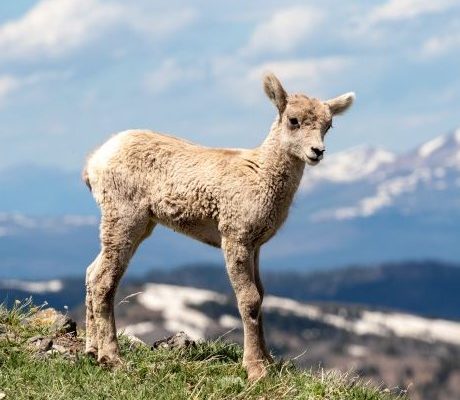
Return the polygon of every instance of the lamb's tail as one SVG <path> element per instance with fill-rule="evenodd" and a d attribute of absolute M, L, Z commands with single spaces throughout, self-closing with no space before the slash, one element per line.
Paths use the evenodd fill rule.
<path fill-rule="evenodd" d="M 82 172 L 82 179 L 85 183 L 86 184 L 90 191 L 92 191 L 91 182 L 90 184 L 89 175 L 87 169 L 87 167 L 85 167 Z"/>

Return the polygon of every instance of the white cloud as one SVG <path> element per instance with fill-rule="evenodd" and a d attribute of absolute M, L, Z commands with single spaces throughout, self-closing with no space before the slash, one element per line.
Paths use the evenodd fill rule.
<path fill-rule="evenodd" d="M 385 21 L 391 21 L 409 19 L 428 14 L 440 13 L 446 11 L 452 7 L 458 5 L 458 0 L 438 0 L 434 1 L 430 0 L 389 0 L 389 1 L 373 10 L 368 18 L 368 22 L 375 23 Z"/>
<path fill-rule="evenodd" d="M 288 92 L 303 92 L 308 95 L 323 97 L 331 94 L 331 92 L 336 92 L 336 86 L 343 82 L 342 76 L 348 73 L 355 61 L 351 58 L 336 56 L 330 57 L 282 60 L 276 60 L 252 65 L 244 60 L 238 58 L 227 57 L 215 60 L 213 64 L 213 73 L 219 84 L 226 93 L 248 106 L 254 105 L 263 98 L 262 81 L 263 75 L 269 70 L 279 77 Z"/>
<path fill-rule="evenodd" d="M 78 47 L 85 43 L 89 38 L 102 31 L 122 16 L 122 8 L 115 4 L 103 4 L 95 0 L 44 0 L 40 2 L 21 18 L 15 21 L 9 22 L 0 27 L 0 50 L 4 55 L 14 58 L 49 55 L 55 56 Z"/>
<path fill-rule="evenodd" d="M 6 100 L 9 95 L 20 87 L 20 82 L 14 77 L 7 75 L 3 75 L 5 76 L 0 76 L 0 105 Z"/>
<path fill-rule="evenodd" d="M 176 9 L 172 12 L 166 11 L 150 10 L 146 12 L 140 9 L 134 10 L 125 10 L 125 15 L 128 11 L 129 20 L 128 22 L 132 30 L 138 31 L 152 35 L 151 37 L 168 35 L 180 30 L 194 21 L 197 17 L 197 13 L 194 9 L 184 8 L 182 9 Z M 155 15 L 160 15 L 160 17 L 156 19 Z"/>
<path fill-rule="evenodd" d="M 150 34 L 163 35 L 180 29 L 194 18 L 194 13 L 185 8 L 173 14 L 158 13 L 154 19 L 140 10 L 122 3 L 110 2 L 103 2 L 99 0 L 42 0 L 23 16 L 16 20 L 8 22 L 0 27 L 0 50 L 3 58 L 22 58 L 52 56 L 58 56 L 78 48 L 117 25 L 136 31 L 144 31 Z M 158 14 L 162 18 L 156 18 Z"/>
<path fill-rule="evenodd" d="M 422 56 L 429 58 L 435 57 L 443 55 L 460 48 L 460 31 L 456 32 L 451 32 L 446 34 L 433 37 L 427 40 L 423 45 L 421 50 Z"/>
<path fill-rule="evenodd" d="M 211 70 L 219 86 L 226 92 L 246 105 L 252 105 L 261 100 L 261 80 L 265 72 L 270 71 L 278 75 L 288 90 L 292 87 L 296 91 L 307 90 L 309 94 L 321 96 L 326 94 L 331 86 L 341 81 L 340 77 L 353 63 L 353 58 L 334 55 L 314 58 L 293 58 L 289 55 L 294 53 L 299 54 L 304 45 L 315 33 L 325 18 L 324 12 L 319 9 L 307 6 L 295 6 L 273 11 L 267 20 L 256 25 L 246 44 L 233 54 L 214 58 L 211 63 Z"/>
<path fill-rule="evenodd" d="M 50 82 L 68 79 L 72 74 L 71 70 L 63 71 L 48 71 L 40 72 L 29 75 L 18 77 L 20 76 L 5 75 L 0 77 L 0 106 L 4 104 L 8 99 L 9 96 L 21 89 L 46 82 Z"/>
<path fill-rule="evenodd" d="M 284 82 L 289 85 L 300 85 L 307 90 L 315 92 L 324 92 L 325 86 L 333 83 L 332 80 L 340 77 L 354 62 L 349 58 L 337 56 L 330 57 L 303 59 L 285 60 L 262 63 L 252 68 L 249 73 L 249 79 L 260 81 L 263 74 L 267 71 L 271 71 L 277 75 Z"/>
<path fill-rule="evenodd" d="M 291 7 L 293 8 L 283 9 L 275 12 L 268 21 L 262 23 L 256 27 L 247 45 L 243 50 L 243 54 L 255 53 L 272 52 L 284 53 L 293 50 L 309 37 L 308 36 L 319 26 L 323 19 L 323 14 L 319 10 L 309 7 Z"/>
<path fill-rule="evenodd" d="M 149 91 L 153 93 L 161 93 L 172 87 L 176 86 L 180 83 L 195 81 L 200 79 L 203 77 L 204 71 L 200 68 L 196 66 L 182 66 L 174 59 L 167 59 L 155 70 L 149 73 L 145 78 L 145 83 Z"/>

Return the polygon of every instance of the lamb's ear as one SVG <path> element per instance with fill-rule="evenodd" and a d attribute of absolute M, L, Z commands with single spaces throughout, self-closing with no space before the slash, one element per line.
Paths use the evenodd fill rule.
<path fill-rule="evenodd" d="M 351 92 L 344 94 L 335 98 L 328 100 L 324 103 L 329 106 L 331 111 L 333 115 L 341 114 L 345 112 L 352 104 L 355 98 L 355 94 L 354 92 Z"/>
<path fill-rule="evenodd" d="M 280 82 L 277 78 L 273 73 L 267 73 L 264 77 L 263 82 L 264 90 L 266 94 L 269 98 L 275 105 L 278 108 L 280 115 L 284 112 L 287 104 L 287 94 Z"/>

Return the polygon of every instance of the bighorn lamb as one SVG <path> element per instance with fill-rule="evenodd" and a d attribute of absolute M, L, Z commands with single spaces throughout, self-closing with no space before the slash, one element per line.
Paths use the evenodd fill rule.
<path fill-rule="evenodd" d="M 251 381 L 266 375 L 266 363 L 272 361 L 264 340 L 261 307 L 264 292 L 259 271 L 259 248 L 274 235 L 286 219 L 294 195 L 298 187 L 306 164 L 313 166 L 319 164 L 325 150 L 323 138 L 332 125 L 332 117 L 347 110 L 354 100 L 354 93 L 348 93 L 325 102 L 299 94 L 288 95 L 274 74 L 267 74 L 263 82 L 265 92 L 278 109 L 278 114 L 267 137 L 259 147 L 254 149 L 224 149 L 203 147 L 177 138 L 145 130 L 131 130 L 119 133 L 111 138 L 90 156 L 82 175 L 101 209 L 100 235 L 101 247 L 100 253 L 88 268 L 86 276 L 86 325 L 87 333 L 86 352 L 95 355 L 101 363 L 120 363 L 114 316 L 114 296 L 119 282 L 137 248 L 158 223 L 223 250 L 228 274 L 235 292 L 244 328 L 244 350 L 243 363 Z"/>

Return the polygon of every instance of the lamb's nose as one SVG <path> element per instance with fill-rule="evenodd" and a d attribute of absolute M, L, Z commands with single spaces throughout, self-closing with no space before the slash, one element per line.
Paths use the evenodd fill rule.
<path fill-rule="evenodd" d="M 311 148 L 311 149 L 317 157 L 321 157 L 325 151 L 325 149 L 324 148 L 312 147 Z"/>

